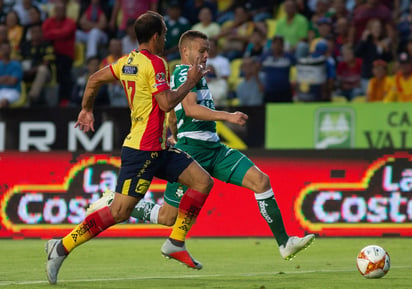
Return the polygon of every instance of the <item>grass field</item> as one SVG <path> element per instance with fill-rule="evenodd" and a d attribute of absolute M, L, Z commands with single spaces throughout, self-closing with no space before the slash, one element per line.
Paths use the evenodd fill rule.
<path fill-rule="evenodd" d="M 412 288 L 412 238 L 319 238 L 308 248 L 291 261 L 285 261 L 280 258 L 275 240 L 266 238 L 207 239 L 193 238 L 188 241 L 187 246 L 196 258 L 203 262 L 204 268 L 199 271 L 188 269 L 174 261 L 161 258 L 160 249 L 164 239 L 102 239 L 93 240 L 79 247 L 67 258 L 60 271 L 58 284 L 54 286 L 48 285 L 45 273 L 46 256 L 44 250 L 45 240 L 0 240 L 0 288 L 77 288 L 81 289 L 96 288 L 118 289 L 123 288 L 180 288 L 237 288 L 263 289 L 276 288 L 320 288 L 324 289 L 333 288 L 357 289 L 370 288 Z M 385 248 L 391 256 L 391 269 L 383 279 L 364 279 L 357 271 L 355 261 L 358 251 L 363 247 L 370 244 L 377 244 Z"/>

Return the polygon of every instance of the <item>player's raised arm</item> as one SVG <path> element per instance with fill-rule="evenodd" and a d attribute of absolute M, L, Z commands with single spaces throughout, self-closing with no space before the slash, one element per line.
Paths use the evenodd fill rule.
<path fill-rule="evenodd" d="M 83 97 L 82 104 L 82 108 L 79 114 L 75 127 L 79 127 L 82 131 L 86 132 L 90 131 L 94 131 L 94 124 L 93 107 L 95 99 L 101 85 L 115 81 L 116 79 L 112 73 L 110 68 L 111 67 L 107 66 L 92 74 L 88 80 Z"/>
<path fill-rule="evenodd" d="M 163 111 L 168 112 L 174 108 L 178 104 L 183 100 L 193 87 L 201 80 L 203 76 L 207 74 L 208 70 L 205 70 L 204 66 L 200 64 L 200 59 L 198 56 L 196 59 L 195 65 L 191 66 L 188 71 L 186 81 L 176 90 L 167 90 L 156 94 L 155 96 L 157 103 L 158 101 L 159 106 Z"/>

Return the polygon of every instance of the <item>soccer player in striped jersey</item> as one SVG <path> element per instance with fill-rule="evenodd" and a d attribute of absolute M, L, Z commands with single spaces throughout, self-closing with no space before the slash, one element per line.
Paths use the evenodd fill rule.
<path fill-rule="evenodd" d="M 61 239 L 48 240 L 45 247 L 48 258 L 46 267 L 47 277 L 51 285 L 56 283 L 59 270 L 66 257 L 78 246 L 95 237 L 101 232 L 113 225 L 127 220 L 138 202 L 144 196 L 154 176 L 173 182 L 183 183 L 190 188 L 180 202 L 176 224 L 186 224 L 177 226 L 173 230 L 173 240 L 169 245 L 167 253 L 175 258 L 196 263 L 186 250 L 184 242 L 186 235 L 196 218 L 213 185 L 213 178 L 187 154 L 175 148 L 168 147 L 166 143 L 166 133 L 167 129 L 165 113 L 171 110 L 184 99 L 189 92 L 207 72 L 199 63 L 199 57 L 187 72 L 187 79 L 176 91 L 169 88 L 169 74 L 166 61 L 156 55 L 162 53 L 165 42 L 166 27 L 162 15 L 150 11 L 139 17 L 135 23 L 135 30 L 139 45 L 139 49 L 98 71 L 89 78 L 82 101 L 82 107 L 75 125 L 85 132 L 94 131 L 93 103 L 100 85 L 118 80 L 122 83 L 127 96 L 131 114 L 131 129 L 124 141 L 121 154 L 121 164 L 114 199 L 110 206 L 103 207 L 90 214 L 68 234 Z"/>
<path fill-rule="evenodd" d="M 247 188 L 253 191 L 261 214 L 269 226 L 278 244 L 281 257 L 289 261 L 300 251 L 308 247 L 314 239 L 314 235 L 310 234 L 302 238 L 294 236 L 288 236 L 286 232 L 279 207 L 274 196 L 269 177 L 264 173 L 244 154 L 221 143 L 216 131 L 216 121 L 225 121 L 239 125 L 245 125 L 248 118 L 247 114 L 237 111 L 232 113 L 215 110 L 213 99 L 206 81 L 203 77 L 174 110 L 175 114 L 171 111 L 169 119 L 171 129 L 178 127 L 175 133 L 177 140 L 175 147 L 190 154 L 200 165 L 214 177 L 225 182 Z M 132 216 L 141 220 L 171 226 L 179 215 L 178 207 L 182 199 L 187 193 L 187 185 L 168 182 L 164 196 L 165 202 L 162 206 L 142 200 L 132 212 Z M 191 30 L 184 33 L 181 37 L 179 45 L 182 64 L 177 66 L 171 77 L 171 87 L 177 89 L 187 81 L 189 70 L 199 57 L 201 65 L 205 65 L 208 57 L 209 42 L 207 36 L 200 32 Z M 169 254 L 169 247 L 173 245 L 174 236 L 173 232 L 163 245 L 161 251 L 164 256 L 176 259 L 173 255 Z M 90 207 L 90 211 L 110 203 L 112 198 L 110 192 Z M 202 264 L 197 261 L 197 263 L 183 262 L 188 266 L 197 269 L 202 269 Z"/>

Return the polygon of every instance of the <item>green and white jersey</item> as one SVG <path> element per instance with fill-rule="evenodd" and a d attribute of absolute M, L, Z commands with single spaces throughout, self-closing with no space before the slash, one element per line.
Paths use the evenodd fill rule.
<path fill-rule="evenodd" d="M 179 142 L 185 138 L 193 139 L 199 141 L 205 142 L 205 144 L 212 142 L 220 142 L 219 138 L 216 132 L 216 125 L 215 121 L 205 121 L 199 120 L 186 116 L 184 109 L 180 102 L 175 108 L 175 111 L 177 119 L 177 128 L 178 132 L 177 137 Z M 197 93 L 197 103 L 210 109 L 215 110 L 214 102 L 206 81 L 203 77 L 191 91 Z M 170 83 L 171 89 L 176 89 L 186 81 L 187 77 L 188 65 L 177 65 L 172 75 Z"/>

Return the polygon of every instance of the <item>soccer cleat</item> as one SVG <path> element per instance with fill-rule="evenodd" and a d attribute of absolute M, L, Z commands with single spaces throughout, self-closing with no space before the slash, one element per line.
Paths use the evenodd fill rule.
<path fill-rule="evenodd" d="M 109 190 L 108 190 L 103 193 L 102 197 L 90 205 L 86 210 L 86 216 L 87 216 L 96 211 L 102 208 L 110 205 L 114 199 L 115 193 Z"/>
<path fill-rule="evenodd" d="M 62 240 L 52 239 L 46 243 L 45 248 L 46 253 L 48 256 L 47 264 L 46 265 L 46 271 L 48 280 L 50 284 L 56 284 L 57 282 L 57 276 L 60 268 L 67 255 L 61 256 L 58 255 L 56 248 L 58 244 Z"/>
<path fill-rule="evenodd" d="M 299 253 L 302 250 L 308 248 L 314 240 L 315 236 L 314 234 L 310 234 L 306 236 L 301 238 L 299 237 L 289 237 L 289 238 L 285 246 L 283 245 L 280 246 L 279 249 L 281 257 L 286 260 L 290 260 L 294 258 L 298 252 Z"/>
<path fill-rule="evenodd" d="M 187 250 L 186 251 L 185 244 L 181 247 L 175 245 L 169 240 L 171 239 L 167 239 L 163 245 L 161 249 L 161 252 L 163 256 L 169 259 L 174 259 L 179 262 L 188 267 L 191 268 L 199 270 L 203 268 L 202 264 L 198 261 L 191 257 L 191 256 Z"/>

